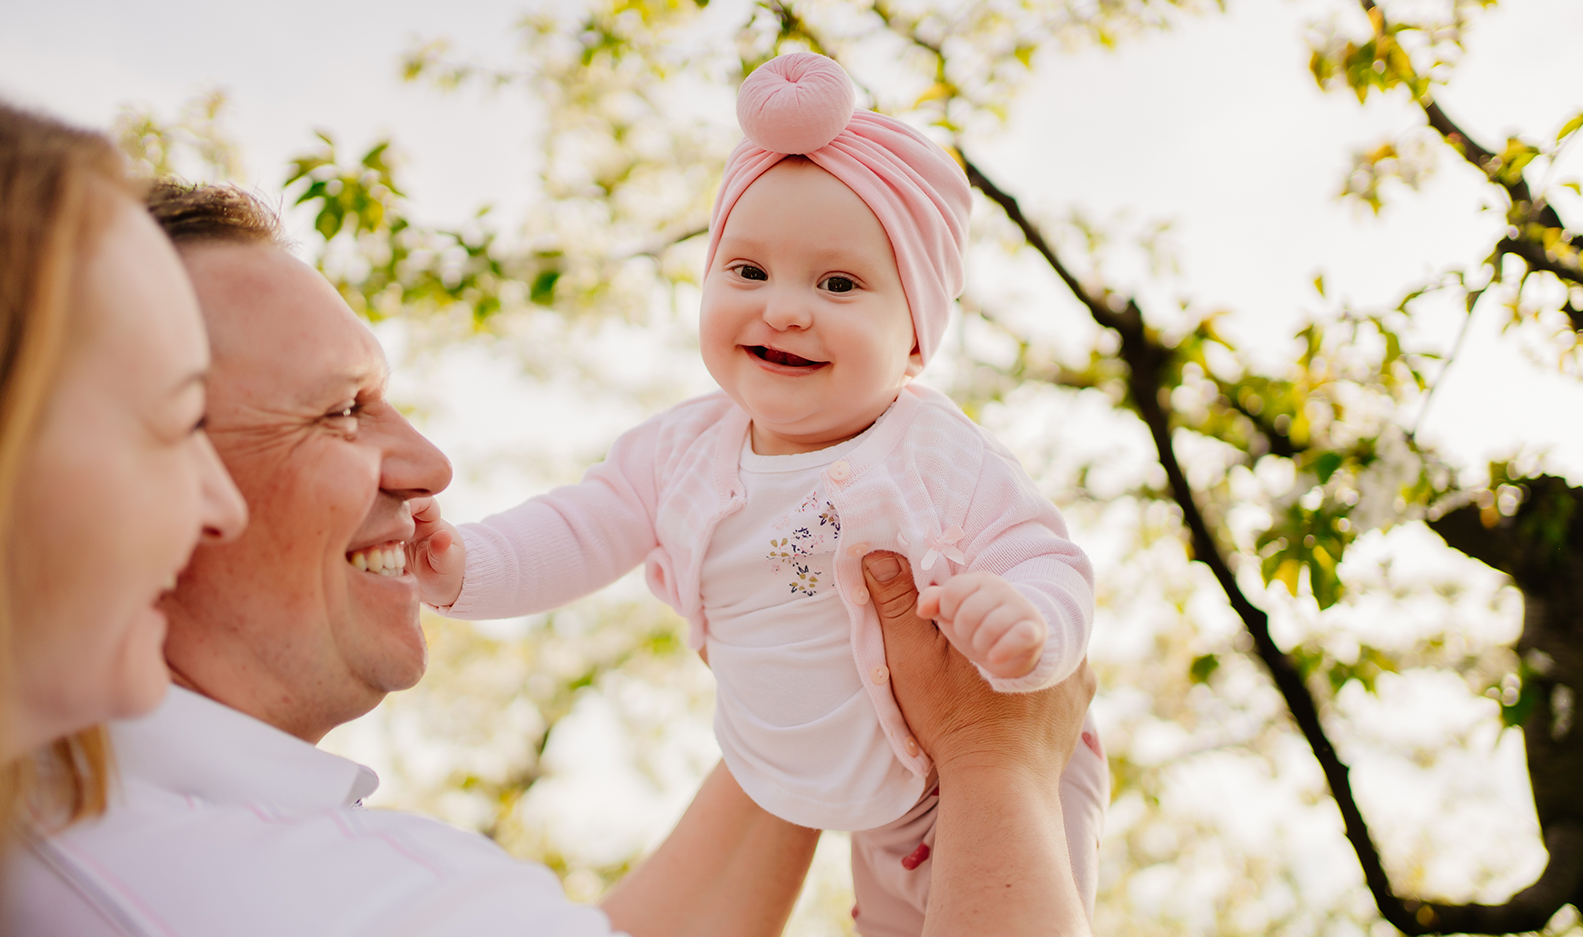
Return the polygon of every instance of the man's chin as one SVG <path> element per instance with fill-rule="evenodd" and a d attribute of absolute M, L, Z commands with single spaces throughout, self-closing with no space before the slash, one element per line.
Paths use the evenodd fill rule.
<path fill-rule="evenodd" d="M 364 649 L 360 668 L 369 687 L 385 693 L 409 689 L 420 680 L 426 670 L 427 648 L 420 622 L 420 606 L 416 579 L 409 574 L 391 578 L 354 570 L 349 593 L 361 634 L 356 641 Z"/>

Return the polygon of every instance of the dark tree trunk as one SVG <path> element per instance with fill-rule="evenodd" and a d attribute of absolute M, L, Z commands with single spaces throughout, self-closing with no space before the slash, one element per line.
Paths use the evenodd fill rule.
<path fill-rule="evenodd" d="M 1545 476 L 1523 481 L 1527 497 L 1512 517 L 1502 516 L 1491 508 L 1467 505 L 1429 523 L 1449 545 L 1510 576 L 1524 598 L 1523 631 L 1515 648 L 1523 660 L 1523 697 L 1532 704 L 1521 722 L 1537 815 L 1551 859 L 1540 879 L 1502 906 L 1435 907 L 1443 930 L 1493 933 L 1539 929 L 1561 905 L 1583 903 L 1583 732 L 1578 725 L 1577 694 L 1583 687 L 1583 489 L 1570 488 L 1563 479 Z"/>

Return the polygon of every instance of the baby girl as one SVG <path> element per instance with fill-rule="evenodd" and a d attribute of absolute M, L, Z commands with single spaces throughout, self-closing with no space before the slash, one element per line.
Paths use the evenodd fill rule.
<path fill-rule="evenodd" d="M 762 807 L 796 825 L 851 831 L 858 931 L 867 936 L 919 934 L 927 896 L 937 794 L 928 757 L 913 739 L 890 690 L 880 629 L 864 585 L 859 559 L 874 549 L 906 554 L 921 592 L 920 607 L 998 691 L 1046 688 L 1072 674 L 1086 653 L 1093 603 L 1091 565 L 1013 456 L 939 393 L 910 383 L 938 349 L 953 299 L 961 293 L 970 190 L 962 169 L 944 150 L 898 120 L 854 108 L 854 89 L 842 68 L 821 55 L 781 55 L 754 72 L 741 87 L 737 114 L 747 138 L 730 156 L 711 220 L 700 324 L 701 355 L 722 391 L 687 401 L 624 434 L 585 478 L 455 533 L 438 519 L 420 523 L 417 571 L 425 599 L 459 618 L 503 618 L 554 608 L 612 582 L 642 562 L 652 591 L 688 619 L 691 644 L 706 658 L 718 682 L 715 728 L 725 761 L 742 788 Z M 1091 722 L 1063 777 L 1061 793 L 1074 876 L 1092 915 L 1098 833 L 1108 796 L 1108 775 Z"/>

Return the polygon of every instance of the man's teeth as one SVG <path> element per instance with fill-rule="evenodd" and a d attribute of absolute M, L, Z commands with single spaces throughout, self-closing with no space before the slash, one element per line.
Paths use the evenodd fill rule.
<path fill-rule="evenodd" d="M 381 575 L 394 577 L 404 575 L 406 563 L 405 543 L 394 542 L 388 544 L 364 549 L 348 554 L 348 561 L 357 569 Z"/>

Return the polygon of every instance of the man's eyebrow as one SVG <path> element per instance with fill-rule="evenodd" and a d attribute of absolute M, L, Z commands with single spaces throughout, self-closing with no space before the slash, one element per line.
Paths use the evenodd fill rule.
<path fill-rule="evenodd" d="M 357 396 L 371 385 L 382 386 L 388 378 L 388 367 L 382 365 L 341 372 L 327 378 L 316 386 L 310 395 L 314 401 L 325 400 L 335 403 L 349 396 Z"/>

